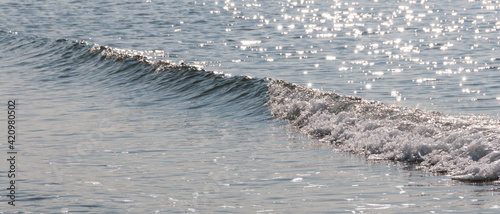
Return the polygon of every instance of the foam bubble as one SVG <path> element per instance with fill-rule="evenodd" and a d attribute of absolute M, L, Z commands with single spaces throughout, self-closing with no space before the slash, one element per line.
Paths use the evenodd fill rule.
<path fill-rule="evenodd" d="M 421 110 L 383 104 L 379 102 L 369 101 L 354 97 L 340 95 L 333 93 L 314 90 L 282 81 L 273 80 L 269 84 L 268 93 L 270 97 L 268 104 L 272 114 L 279 119 L 286 120 L 311 137 L 334 144 L 337 150 L 365 155 L 370 159 L 384 159 L 418 163 L 420 168 L 436 172 L 444 172 L 452 174 L 452 179 L 473 181 L 486 180 L 498 180 L 500 171 L 500 122 L 478 117 L 455 117 L 442 114 L 438 112 L 425 112 Z"/>

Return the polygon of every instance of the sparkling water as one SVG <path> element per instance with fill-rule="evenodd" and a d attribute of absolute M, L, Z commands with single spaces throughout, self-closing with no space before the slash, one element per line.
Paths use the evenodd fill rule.
<path fill-rule="evenodd" d="M 0 95 L 2 104 L 15 99 L 17 104 L 16 207 L 8 204 L 8 161 L 0 161 L 2 193 L 0 211 L 27 213 L 82 212 L 105 213 L 212 213 L 216 212 L 237 213 L 395 213 L 408 212 L 423 213 L 460 212 L 497 213 L 500 207 L 498 181 L 500 170 L 500 1 L 396 1 L 370 0 L 348 1 L 263 0 L 205 1 L 111 1 L 2 1 L 0 10 Z M 0 144 L 2 155 L 8 151 L 6 107 Z"/>

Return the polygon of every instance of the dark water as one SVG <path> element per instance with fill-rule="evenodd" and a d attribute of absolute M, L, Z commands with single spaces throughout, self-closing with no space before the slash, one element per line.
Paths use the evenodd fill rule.
<path fill-rule="evenodd" d="M 105 213 L 248 212 L 284 213 L 327 212 L 341 213 L 460 212 L 496 213 L 500 207 L 498 185 L 500 149 L 498 52 L 499 38 L 498 2 L 368 1 L 250 1 L 101 1 L 67 2 L 12 1 L 0 3 L 0 95 L 5 103 L 10 99 L 16 99 L 18 112 L 18 171 L 16 208 L 7 204 L 7 161 L 2 161 L 0 172 L 4 178 L 1 211 L 26 213 L 89 212 Z M 4 155 L 8 147 L 6 142 L 0 142 Z"/>

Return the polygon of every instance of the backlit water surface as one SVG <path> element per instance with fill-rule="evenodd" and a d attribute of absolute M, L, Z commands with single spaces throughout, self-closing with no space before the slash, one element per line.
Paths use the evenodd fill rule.
<path fill-rule="evenodd" d="M 432 110 L 451 115 L 474 115 L 496 120 L 500 119 L 500 1 L 393 1 L 375 0 L 343 1 L 260 1 L 256 0 L 212 1 L 2 1 L 0 10 L 0 95 L 2 104 L 13 98 L 17 101 L 18 171 L 16 208 L 7 204 L 7 161 L 1 161 L 1 211 L 27 213 L 89 212 L 96 213 L 217 213 L 399 213 L 403 212 L 426 213 L 496 213 L 500 207 L 498 182 L 467 183 L 451 180 L 451 176 L 429 173 L 400 162 L 368 160 L 364 157 L 333 151 L 335 146 L 309 138 L 284 121 L 275 121 L 266 106 L 265 83 L 258 82 L 265 77 L 284 80 L 307 87 L 428 111 Z M 89 49 L 94 44 L 112 47 L 118 52 L 146 56 L 175 63 L 185 62 L 192 66 L 224 74 L 226 78 L 248 76 L 235 83 L 202 74 L 192 78 L 173 72 L 152 72 L 151 66 L 129 60 L 118 60 L 102 57 Z M 2 120 L 1 140 L 6 138 L 6 119 Z M 0 143 L 2 154 L 6 153 L 8 147 L 5 140 Z"/>

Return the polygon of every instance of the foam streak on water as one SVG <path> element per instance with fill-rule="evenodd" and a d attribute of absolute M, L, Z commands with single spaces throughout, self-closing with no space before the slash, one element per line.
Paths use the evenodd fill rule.
<path fill-rule="evenodd" d="M 500 126 L 498 122 L 475 117 L 469 117 L 459 118 L 445 115 L 435 112 L 426 112 L 419 110 L 384 104 L 377 102 L 310 89 L 281 81 L 274 81 L 269 84 L 269 93 L 271 97 L 268 103 L 272 113 L 276 117 L 289 121 L 303 132 L 322 141 L 333 143 L 338 150 L 365 155 L 370 159 L 385 159 L 418 163 L 421 168 L 427 168 L 434 172 L 447 172 L 454 175 L 453 179 L 474 181 L 481 180 L 496 180 L 500 171 Z"/>

